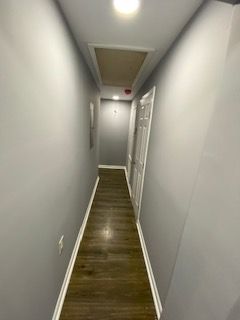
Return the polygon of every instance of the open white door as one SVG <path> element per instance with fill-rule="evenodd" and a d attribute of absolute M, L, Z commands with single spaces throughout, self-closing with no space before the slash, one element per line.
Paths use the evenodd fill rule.
<path fill-rule="evenodd" d="M 147 156 L 150 134 L 152 117 L 154 101 L 155 91 L 155 87 L 145 95 L 144 95 L 139 104 L 137 108 L 137 130 L 135 146 L 135 151 L 133 163 L 133 173 L 132 196 L 132 201 L 134 208 L 137 220 L 139 219 L 139 215 L 140 211 L 142 196 L 143 186 Z"/>
<path fill-rule="evenodd" d="M 136 112 L 137 106 L 134 101 L 132 103 L 130 120 L 129 131 L 128 143 L 127 160 L 127 172 L 129 184 L 131 178 L 133 161 L 134 145 L 135 127 L 136 116 Z"/>

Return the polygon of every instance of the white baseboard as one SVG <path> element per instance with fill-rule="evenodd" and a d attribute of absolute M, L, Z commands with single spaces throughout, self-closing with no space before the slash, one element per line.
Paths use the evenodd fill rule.
<path fill-rule="evenodd" d="M 160 298 L 156 284 L 150 261 L 147 250 L 144 238 L 139 220 L 138 222 L 136 223 L 139 236 L 143 253 L 146 267 L 150 284 L 154 302 L 158 319 L 160 319 L 162 311 L 162 306 Z"/>
<path fill-rule="evenodd" d="M 98 168 L 109 169 L 120 169 L 124 170 L 125 168 L 125 166 L 121 166 L 107 165 L 99 165 Z"/>
<path fill-rule="evenodd" d="M 95 184 L 85 215 L 83 222 L 80 228 L 78 236 L 74 247 L 68 267 L 65 276 L 60 293 L 58 299 L 52 319 L 53 320 L 59 320 L 63 305 L 67 291 L 70 280 L 74 266 L 77 255 L 82 238 L 84 233 L 89 215 L 98 184 L 99 180 L 99 177 L 98 177 Z"/>

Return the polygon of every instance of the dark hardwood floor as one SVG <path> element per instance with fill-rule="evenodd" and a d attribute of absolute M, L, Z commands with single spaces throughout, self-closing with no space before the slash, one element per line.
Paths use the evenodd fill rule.
<path fill-rule="evenodd" d="M 94 200 L 85 232 L 80 247 L 73 272 L 60 319 L 63 320 L 116 320 L 152 320 L 156 319 L 156 315 L 139 239 L 135 223 L 134 213 L 129 196 L 124 171 L 122 170 L 117 170 L 99 169 L 100 180 Z"/>

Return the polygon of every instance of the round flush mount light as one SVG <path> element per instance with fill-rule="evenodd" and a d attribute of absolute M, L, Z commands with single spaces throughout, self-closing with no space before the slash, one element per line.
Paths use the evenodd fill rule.
<path fill-rule="evenodd" d="M 111 98 L 114 100 L 119 100 L 119 96 L 116 95 Z"/>
<path fill-rule="evenodd" d="M 116 11 L 122 14 L 126 15 L 130 15 L 136 12 L 139 8 L 140 4 L 140 0 L 113 0 L 114 7 Z"/>

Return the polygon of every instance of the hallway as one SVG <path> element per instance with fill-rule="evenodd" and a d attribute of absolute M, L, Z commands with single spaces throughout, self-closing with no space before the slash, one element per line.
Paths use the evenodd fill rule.
<path fill-rule="evenodd" d="M 94 319 L 103 320 L 107 319 L 130 320 L 152 320 L 156 318 L 154 306 L 142 252 L 135 222 L 134 214 L 128 191 L 125 175 L 123 170 L 118 170 L 100 169 L 99 172 L 100 179 L 84 235 L 82 240 L 69 286 L 60 320 L 69 320 L 82 319 L 86 320 Z"/>
<path fill-rule="evenodd" d="M 2 0 L 0 4 L 0 186 L 0 320 L 240 320 L 240 48 L 240 0 L 101 0 Z"/>

